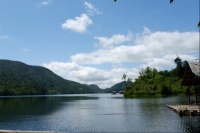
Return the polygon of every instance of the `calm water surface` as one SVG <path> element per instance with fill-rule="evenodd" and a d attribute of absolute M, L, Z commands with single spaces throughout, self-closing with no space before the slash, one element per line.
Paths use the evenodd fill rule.
<path fill-rule="evenodd" d="M 185 117 L 181 117 L 169 109 L 164 105 L 169 104 L 183 104 L 187 103 L 187 97 L 180 97 L 154 98 L 146 98 L 128 99 L 124 99 L 122 95 L 100 94 L 88 94 L 84 95 L 62 95 L 40 96 L 9 97 L 0 97 L 0 129 L 17 130 L 43 130 L 65 132 L 196 132 L 200 131 L 200 117 L 198 116 L 194 117 L 190 116 Z"/>

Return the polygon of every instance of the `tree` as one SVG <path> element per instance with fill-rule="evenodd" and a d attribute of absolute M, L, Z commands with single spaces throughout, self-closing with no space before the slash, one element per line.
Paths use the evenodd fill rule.
<path fill-rule="evenodd" d="M 128 83 L 132 82 L 132 80 L 133 79 L 129 78 L 127 80 Z"/>
<path fill-rule="evenodd" d="M 197 25 L 198 29 L 200 26 L 200 20 Z M 174 0 L 170 0 L 170 4 L 174 2 Z M 114 2 L 117 2 L 117 0 L 114 0 Z"/>
<path fill-rule="evenodd" d="M 125 74 L 123 74 L 122 79 L 122 80 L 126 81 L 126 79 L 127 75 Z"/>
<path fill-rule="evenodd" d="M 127 75 L 125 74 L 123 74 L 122 79 L 123 80 L 125 81 L 125 90 L 127 90 L 131 89 L 132 78 L 131 80 L 131 78 L 127 78 Z"/>

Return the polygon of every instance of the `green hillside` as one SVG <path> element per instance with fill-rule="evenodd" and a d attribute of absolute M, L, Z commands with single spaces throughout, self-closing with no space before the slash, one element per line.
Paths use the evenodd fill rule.
<path fill-rule="evenodd" d="M 105 93 L 112 93 L 114 91 L 119 92 L 125 89 L 125 87 L 126 81 L 125 81 L 118 83 L 114 85 L 110 88 L 105 89 Z"/>
<path fill-rule="evenodd" d="M 48 69 L 40 66 L 33 66 L 27 65 L 21 62 L 15 61 L 4 60 L 0 60 L 0 95 L 5 95 L 3 96 L 12 95 L 29 95 L 50 94 L 65 94 L 86 93 L 92 93 L 93 91 L 86 86 L 79 83 L 63 79 Z"/>
<path fill-rule="evenodd" d="M 86 86 L 91 89 L 94 93 L 104 93 L 104 90 L 100 88 L 96 85 L 95 84 L 91 84 Z"/>
<path fill-rule="evenodd" d="M 147 67 L 147 68 L 140 71 L 139 73 L 139 77 L 135 79 L 135 82 L 131 84 L 131 85 L 127 87 L 125 92 L 124 95 L 126 97 L 145 96 L 159 96 L 178 95 L 183 95 L 187 94 L 187 88 L 180 85 L 182 80 L 182 79 L 177 76 L 177 69 L 173 69 L 170 71 L 164 70 L 166 71 L 159 71 L 159 72 L 154 68 Z"/>

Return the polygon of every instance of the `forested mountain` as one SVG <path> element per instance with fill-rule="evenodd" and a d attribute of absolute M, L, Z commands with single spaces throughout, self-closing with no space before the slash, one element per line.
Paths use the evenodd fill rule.
<path fill-rule="evenodd" d="M 93 85 L 86 85 L 82 84 L 72 81 L 66 80 L 50 71 L 49 69 L 39 66 L 31 66 L 18 61 L 0 60 L 0 94 L 5 96 L 10 95 L 28 95 L 51 94 L 62 94 L 97 93 L 110 93 L 114 91 L 118 92 L 125 89 L 124 97 L 145 96 L 167 95 L 182 94 L 187 94 L 187 88 L 180 86 L 181 80 L 177 75 L 177 70 L 173 69 L 170 71 L 165 70 L 159 72 L 154 68 L 147 67 L 146 69 L 142 69 L 139 74 L 139 78 L 136 78 L 134 82 L 130 82 L 124 81 L 120 83 L 114 85 L 110 88 L 104 89 L 100 89 L 97 85 L 91 84 Z"/>
<path fill-rule="evenodd" d="M 86 86 L 79 83 L 63 79 L 48 69 L 40 66 L 32 66 L 22 63 L 23 62 L 4 60 L 0 60 L 0 95 L 6 95 L 4 96 L 11 95 L 23 95 L 54 94 L 65 94 L 86 93 L 93 93 L 93 91 Z"/>
<path fill-rule="evenodd" d="M 112 91 L 114 91 L 118 92 L 124 90 L 125 90 L 126 81 L 124 81 L 119 83 L 118 83 L 114 85 L 110 88 L 105 89 L 105 93 L 112 93 Z"/>
<path fill-rule="evenodd" d="M 95 93 L 104 93 L 104 90 L 100 88 L 96 85 L 95 84 L 86 85 L 89 87 L 87 88 L 89 88 Z"/>
<path fill-rule="evenodd" d="M 125 97 L 144 96 L 163 96 L 172 95 L 187 94 L 187 88 L 182 86 L 181 87 L 181 83 L 182 79 L 178 77 L 177 70 L 176 68 L 170 71 L 164 70 L 166 71 L 159 71 L 159 72 L 154 68 L 146 67 L 146 69 L 142 69 L 139 73 L 139 77 L 134 80 L 136 81 L 126 88 L 126 90 L 124 94 Z"/>

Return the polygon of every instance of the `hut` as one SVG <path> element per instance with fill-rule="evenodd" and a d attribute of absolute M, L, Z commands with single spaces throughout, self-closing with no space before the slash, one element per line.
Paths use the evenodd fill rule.
<path fill-rule="evenodd" d="M 190 104 L 197 103 L 195 104 L 200 104 L 200 60 L 198 59 L 194 60 L 196 61 L 190 62 L 185 61 L 183 62 L 184 66 L 184 69 L 182 77 L 183 79 L 181 85 L 182 86 L 187 86 L 188 88 L 187 87 L 188 97 L 188 103 Z M 190 87 L 192 87 L 193 85 L 195 92 L 195 100 L 191 100 L 191 92 Z"/>
<path fill-rule="evenodd" d="M 200 64 L 199 59 L 198 61 L 192 62 L 187 62 L 186 60 L 185 64 L 185 68 L 183 76 L 183 79 L 181 85 L 184 86 L 199 86 L 200 84 Z"/>

